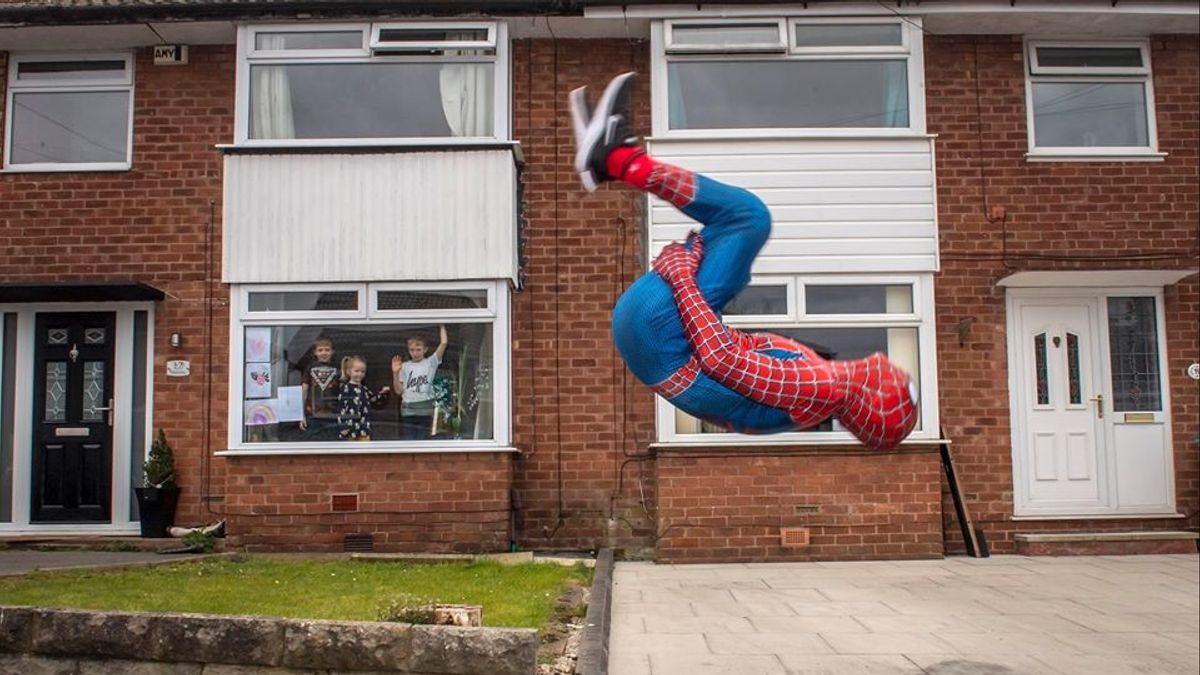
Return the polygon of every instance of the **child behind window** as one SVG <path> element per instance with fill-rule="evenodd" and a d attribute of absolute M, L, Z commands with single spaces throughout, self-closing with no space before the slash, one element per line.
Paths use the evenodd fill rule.
<path fill-rule="evenodd" d="M 339 411 L 337 420 L 340 439 L 346 440 L 369 441 L 371 433 L 369 414 L 370 408 L 382 402 L 390 391 L 390 387 L 384 387 L 377 393 L 372 392 L 363 384 L 366 374 L 366 362 L 361 356 L 346 356 L 342 360 L 342 372 L 343 384 L 339 399 Z"/>
<path fill-rule="evenodd" d="M 433 354 L 428 354 L 428 344 L 424 337 L 415 334 L 407 339 L 407 349 L 410 359 L 404 362 L 401 355 L 395 355 L 392 360 L 393 384 L 397 392 L 401 393 L 402 438 L 406 440 L 417 440 L 428 439 L 431 434 L 435 404 L 433 382 L 448 344 L 447 330 L 444 325 L 440 327 L 440 342 Z"/>

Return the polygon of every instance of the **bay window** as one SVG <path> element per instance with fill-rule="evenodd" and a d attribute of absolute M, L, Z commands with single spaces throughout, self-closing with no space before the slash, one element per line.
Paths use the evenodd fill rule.
<path fill-rule="evenodd" d="M 751 285 L 724 307 L 723 315 L 727 324 L 748 332 L 771 332 L 797 340 L 827 359 L 856 360 L 879 351 L 910 374 L 923 402 L 936 401 L 936 379 L 933 369 L 934 340 L 931 275 L 879 276 L 802 276 L 776 275 L 755 278 Z M 660 399 L 658 405 L 660 440 L 667 442 L 690 442 L 708 444 L 781 442 L 786 443 L 856 443 L 835 419 L 804 431 L 764 436 L 748 436 L 729 432 L 685 414 Z M 912 437 L 918 439 L 937 438 L 936 406 L 922 403 L 918 425 Z"/>
<path fill-rule="evenodd" d="M 239 103 L 236 122 L 238 144 L 307 145 L 318 141 L 348 143 L 507 138 L 507 49 L 504 25 L 493 22 L 448 23 L 287 25 L 244 28 L 239 44 Z"/>
<path fill-rule="evenodd" d="M 345 452 L 494 449 L 508 444 L 508 363 L 507 284 L 503 282 L 457 282 L 296 285 L 245 285 L 234 288 L 235 318 L 232 342 L 230 451 Z M 350 418 L 343 397 L 353 361 L 365 367 L 364 388 L 379 395 L 359 424 L 370 428 L 369 440 L 347 440 Z M 423 360 L 433 364 L 422 387 L 422 420 L 413 420 L 413 382 L 405 389 L 403 364 Z M 442 331 L 447 337 L 443 355 L 436 357 Z M 421 360 L 412 351 L 415 343 L 425 347 Z"/>

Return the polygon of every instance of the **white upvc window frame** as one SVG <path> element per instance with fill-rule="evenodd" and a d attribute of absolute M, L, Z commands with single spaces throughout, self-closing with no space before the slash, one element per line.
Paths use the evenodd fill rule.
<path fill-rule="evenodd" d="M 5 107 L 3 172 L 128 171 L 132 166 L 135 75 L 134 70 L 134 54 L 129 51 L 98 52 L 13 53 L 9 55 Z M 45 162 L 13 164 L 11 160 L 13 145 L 13 108 L 16 95 L 29 92 L 60 93 L 127 92 L 129 97 L 125 155 L 125 162 Z M 31 62 L 53 62 L 57 61 L 121 61 L 125 64 L 121 78 L 85 78 L 52 80 L 39 83 L 19 82 L 18 77 L 19 64 Z"/>
<path fill-rule="evenodd" d="M 654 21 L 651 26 L 651 72 L 652 110 L 652 132 L 654 137 L 680 139 L 820 138 L 914 137 L 926 135 L 923 44 L 919 17 L 902 19 L 895 16 L 848 16 L 844 17 L 780 17 L 786 49 L 783 53 L 766 53 L 749 50 L 739 52 L 728 48 L 700 51 L 669 53 L 669 35 L 673 26 L 692 24 L 713 25 L 726 22 L 734 25 L 748 23 L 769 22 L 773 17 L 745 17 L 663 20 Z M 908 127 L 844 127 L 742 128 L 672 130 L 669 126 L 668 62 L 695 62 L 733 60 L 743 61 L 812 60 L 896 60 L 898 56 L 905 58 L 909 120 Z M 855 25 L 896 24 L 901 28 L 902 44 L 898 46 L 861 46 L 795 47 L 794 42 L 795 25 Z"/>
<path fill-rule="evenodd" d="M 1126 39 L 1077 41 L 1056 39 L 1026 38 L 1023 48 L 1026 65 L 1024 69 L 1025 85 L 1027 146 L 1026 160 L 1031 161 L 1162 161 L 1166 156 L 1158 147 L 1155 101 L 1151 56 L 1148 41 Z M 1144 89 L 1147 123 L 1147 146 L 1062 147 L 1058 146 L 1037 147 L 1033 91 L 1034 83 L 1120 83 L 1142 83 Z M 1137 67 L 1090 68 L 1043 66 L 1038 63 L 1037 52 L 1038 47 L 1087 48 L 1139 48 L 1143 66 Z"/>
<path fill-rule="evenodd" d="M 369 48 L 373 53 L 380 54 L 389 53 L 402 54 L 406 52 L 437 49 L 497 49 L 498 23 L 490 22 L 440 22 L 418 23 L 409 22 L 397 23 L 382 23 L 372 24 L 370 31 Z M 417 41 L 392 44 L 381 42 L 380 37 L 383 30 L 445 31 L 486 30 L 486 38 L 482 41 Z"/>
<path fill-rule="evenodd" d="M 668 20 L 663 23 L 664 39 L 664 52 L 668 54 L 694 54 L 757 53 L 778 54 L 787 53 L 789 39 L 787 23 L 783 18 L 747 18 L 743 20 L 720 20 L 692 19 Z M 751 43 L 732 45 L 706 45 L 679 43 L 675 39 L 676 28 L 718 27 L 722 24 L 727 24 L 731 27 L 737 26 L 756 25 L 768 27 L 774 24 L 778 38 L 772 43 Z"/>
<path fill-rule="evenodd" d="M 510 141 L 511 67 L 507 25 L 504 21 L 413 22 L 280 24 L 242 25 L 238 27 L 234 127 L 234 147 L 252 148 L 256 147 L 285 148 L 355 147 L 468 146 Z M 493 135 L 486 137 L 400 137 L 289 139 L 254 139 L 250 137 L 250 70 L 252 65 L 388 63 L 440 63 L 453 62 L 470 63 L 484 61 L 493 62 Z M 438 49 L 494 49 L 494 55 L 443 56 L 382 50 L 377 53 L 373 48 L 380 29 L 477 29 L 488 27 L 491 47 L 472 42 L 447 42 L 435 44 Z M 259 50 L 255 48 L 257 35 L 261 33 L 284 33 L 346 32 L 362 31 L 362 47 L 351 49 L 301 50 Z"/>
<path fill-rule="evenodd" d="M 215 455 L 280 455 L 411 454 L 469 452 L 513 452 L 511 445 L 511 359 L 510 292 L 507 280 L 481 280 L 446 282 L 377 282 L 349 284 L 237 284 L 232 288 L 229 366 L 228 448 Z M 244 441 L 244 344 L 246 327 L 289 325 L 387 325 L 396 326 L 399 333 L 405 326 L 441 323 L 479 323 L 492 325 L 492 343 L 493 439 L 475 439 L 412 441 L 393 440 L 364 442 L 334 441 L 256 443 Z M 250 292 L 281 292 L 344 291 L 352 288 L 359 290 L 359 312 L 313 310 L 309 312 L 249 311 L 247 301 Z M 399 311 L 377 310 L 377 292 L 382 291 L 441 291 L 486 289 L 489 307 L 466 310 L 441 310 Z M 397 352 L 402 351 L 402 341 L 397 341 Z"/>
<path fill-rule="evenodd" d="M 749 332 L 761 330 L 770 332 L 772 323 L 777 327 L 816 328 L 915 328 L 917 332 L 917 354 L 919 362 L 920 398 L 920 423 L 904 444 L 928 443 L 940 439 L 933 281 L 933 273 L 912 274 L 798 275 L 764 275 L 755 277 L 750 285 L 780 285 L 786 279 L 789 295 L 787 315 L 742 316 L 724 316 L 725 324 Z M 733 433 L 680 433 L 676 431 L 676 410 L 666 399 L 655 396 L 658 445 L 707 447 L 784 445 L 795 446 L 861 446 L 860 442 L 847 431 L 788 432 L 766 435 L 753 435 Z M 806 314 L 805 289 L 809 286 L 837 285 L 911 285 L 913 313 L 873 314 Z"/>

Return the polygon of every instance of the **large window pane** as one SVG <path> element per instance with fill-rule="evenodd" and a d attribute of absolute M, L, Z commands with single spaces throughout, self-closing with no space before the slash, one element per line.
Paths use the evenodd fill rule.
<path fill-rule="evenodd" d="M 251 67 L 250 117 L 252 138 L 269 139 L 450 137 L 493 137 L 493 63 L 441 63 L 377 62 L 345 64 L 256 65 Z"/>
<path fill-rule="evenodd" d="M 854 360 L 864 358 L 876 352 L 883 352 L 897 365 L 909 373 L 919 390 L 918 328 L 857 327 L 853 328 L 787 328 L 767 329 L 771 332 L 790 337 L 807 345 L 824 358 L 834 360 Z M 725 433 L 722 429 L 699 421 L 676 410 L 676 433 Z M 831 431 L 840 429 L 835 420 L 829 420 L 806 431 Z"/>
<path fill-rule="evenodd" d="M 1139 82 L 1036 82 L 1032 83 L 1036 145 L 1040 147 L 1144 147 L 1149 146 L 1145 86 Z"/>
<path fill-rule="evenodd" d="M 245 331 L 243 382 L 244 441 L 251 443 L 298 442 L 349 444 L 341 432 L 349 432 L 357 420 L 360 428 L 369 427 L 370 441 L 494 439 L 492 325 L 484 323 L 447 323 L 448 344 L 443 358 L 434 366 L 433 354 L 439 342 L 439 325 L 360 325 L 246 326 Z M 384 387 L 394 388 L 393 358 L 399 356 L 401 362 L 415 362 L 412 352 L 417 343 L 425 345 L 425 367 L 402 369 L 411 392 L 404 404 L 394 391 L 363 407 L 361 420 L 342 395 L 346 390 L 342 361 L 348 357 L 359 357 L 366 366 L 362 386 L 376 394 Z"/>
<path fill-rule="evenodd" d="M 130 95 L 127 91 L 95 92 L 17 93 L 13 95 L 11 163 L 16 164 L 47 163 L 107 163 L 127 161 Z"/>
<path fill-rule="evenodd" d="M 1108 302 L 1108 318 L 1114 411 L 1157 411 L 1162 409 L 1155 300 L 1151 297 L 1109 297 Z"/>
<path fill-rule="evenodd" d="M 909 126 L 906 61 L 900 60 L 791 60 L 697 61 L 671 63 L 668 68 L 670 129 L 876 127 L 890 128 Z"/>

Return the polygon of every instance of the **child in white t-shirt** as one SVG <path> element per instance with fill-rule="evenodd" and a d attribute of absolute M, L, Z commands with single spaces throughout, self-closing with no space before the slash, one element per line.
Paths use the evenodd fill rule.
<path fill-rule="evenodd" d="M 392 360 L 393 382 L 395 391 L 401 395 L 401 410 L 402 422 L 401 437 L 406 440 L 424 440 L 430 438 L 435 407 L 433 382 L 447 346 L 448 338 L 444 324 L 440 329 L 440 342 L 433 354 L 428 354 L 428 344 L 424 337 L 415 334 L 407 339 L 407 350 L 410 358 L 405 362 L 401 355 L 395 355 Z"/>

